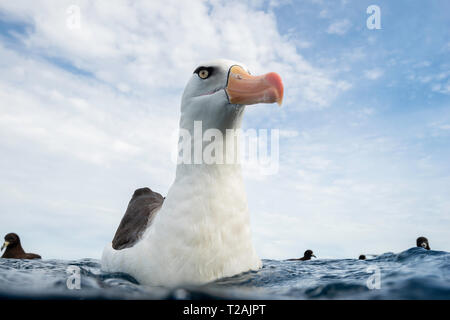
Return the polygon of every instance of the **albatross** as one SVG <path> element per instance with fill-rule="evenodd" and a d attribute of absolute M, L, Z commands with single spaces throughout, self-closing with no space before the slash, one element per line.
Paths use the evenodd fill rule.
<path fill-rule="evenodd" d="M 179 161 L 176 170 L 176 177 L 165 198 L 149 188 L 142 188 L 135 191 L 111 243 L 106 245 L 101 258 L 102 269 L 107 272 L 122 272 L 132 275 L 140 284 L 149 285 L 174 286 L 188 284 L 204 284 L 218 279 L 261 268 L 262 262 L 256 253 L 252 242 L 248 206 L 239 161 L 214 162 L 193 160 L 194 161 Z M 201 134 L 211 129 L 221 133 L 225 139 L 221 150 L 227 158 L 239 149 L 238 140 L 228 139 L 232 132 L 240 128 L 246 104 L 275 103 L 282 104 L 283 86 L 280 75 L 273 72 L 254 77 L 243 64 L 227 60 L 218 60 L 199 65 L 194 71 L 184 90 L 181 101 L 180 131 L 187 131 L 190 149 L 186 151 L 186 143 L 177 145 L 180 151 L 195 158 L 199 146 L 205 148 L 213 140 L 207 141 L 195 133 L 200 122 Z"/>
<path fill-rule="evenodd" d="M 4 238 L 5 241 L 0 250 L 1 251 L 6 248 L 6 249 L 1 258 L 18 259 L 41 259 L 40 255 L 32 253 L 26 253 L 22 247 L 20 237 L 15 233 L 8 233 Z"/>

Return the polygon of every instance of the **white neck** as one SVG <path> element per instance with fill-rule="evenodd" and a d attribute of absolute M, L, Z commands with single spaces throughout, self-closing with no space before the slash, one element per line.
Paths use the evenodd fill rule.
<path fill-rule="evenodd" d="M 249 217 L 246 195 L 239 164 L 215 164 L 211 165 L 203 164 L 194 165 L 180 164 L 177 168 L 177 175 L 174 183 L 171 187 L 161 209 L 145 236 L 149 241 L 142 241 L 143 245 L 147 245 L 146 251 L 151 253 L 150 264 L 155 266 L 148 269 L 153 271 L 152 279 L 157 279 L 153 284 L 160 282 L 166 284 L 194 283 L 198 284 L 250 270 L 256 270 L 262 265 L 254 250 L 251 237 Z M 160 274 L 157 265 L 168 266 L 169 270 L 164 270 Z M 168 274 L 173 276 L 167 278 Z"/>

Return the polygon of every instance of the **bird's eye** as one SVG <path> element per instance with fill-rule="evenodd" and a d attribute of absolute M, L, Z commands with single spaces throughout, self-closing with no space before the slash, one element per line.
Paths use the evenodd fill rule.
<path fill-rule="evenodd" d="M 199 71 L 198 74 L 201 79 L 205 79 L 209 77 L 209 71 L 207 69 L 203 69 Z"/>
<path fill-rule="evenodd" d="M 215 69 L 212 67 L 199 66 L 194 72 L 196 74 L 203 80 L 208 78 L 212 76 L 214 72 Z"/>

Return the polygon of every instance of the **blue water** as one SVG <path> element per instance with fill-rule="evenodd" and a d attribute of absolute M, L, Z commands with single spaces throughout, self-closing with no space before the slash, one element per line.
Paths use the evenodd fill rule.
<path fill-rule="evenodd" d="M 75 299 L 258 299 L 450 299 L 450 253 L 419 248 L 412 248 L 399 254 L 387 253 L 365 261 L 353 259 L 318 259 L 310 261 L 291 261 L 263 260 L 263 268 L 256 272 L 250 272 L 227 278 L 203 286 L 175 288 L 151 287 L 139 285 L 131 276 L 125 274 L 105 273 L 100 270 L 100 261 L 92 259 L 85 259 L 72 261 L 52 260 L 26 260 L 0 259 L 0 298 Z M 81 282 L 79 290 L 69 290 L 66 283 L 69 276 L 66 269 L 70 266 L 79 266 Z M 379 290 L 375 277 L 379 274 Z M 368 280 L 373 285 L 371 290 L 367 284 Z"/>

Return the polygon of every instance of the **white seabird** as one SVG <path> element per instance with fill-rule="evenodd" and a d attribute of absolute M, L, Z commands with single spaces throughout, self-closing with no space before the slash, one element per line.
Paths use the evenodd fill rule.
<path fill-rule="evenodd" d="M 245 105 L 261 103 L 281 103 L 283 95 L 283 87 L 280 76 L 274 72 L 259 76 L 252 76 L 242 64 L 226 60 L 219 60 L 203 64 L 196 68 L 183 93 L 181 107 L 180 129 L 186 129 L 190 136 L 192 164 L 184 162 L 177 164 L 176 177 L 165 199 L 161 195 L 146 188 L 136 190 L 112 242 L 105 247 L 101 262 L 103 271 L 128 273 L 141 284 L 152 285 L 173 286 L 189 284 L 202 284 L 221 278 L 260 268 L 262 263 L 255 251 L 252 243 L 246 194 L 238 161 L 222 163 L 209 163 L 195 160 L 195 147 L 200 145 L 204 148 L 209 144 L 202 139 L 204 131 L 209 129 L 218 130 L 224 137 L 224 158 L 231 154 L 237 154 L 238 146 L 228 141 L 230 129 L 240 129 Z M 200 142 L 195 133 L 197 121 L 201 121 L 201 129 Z"/>

